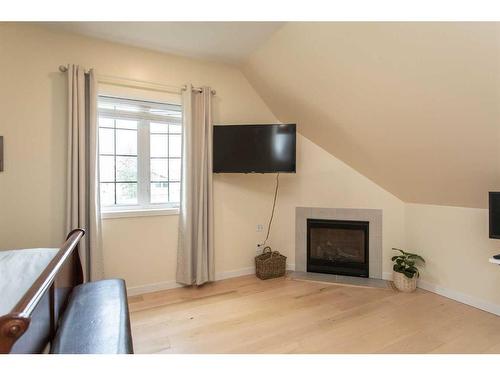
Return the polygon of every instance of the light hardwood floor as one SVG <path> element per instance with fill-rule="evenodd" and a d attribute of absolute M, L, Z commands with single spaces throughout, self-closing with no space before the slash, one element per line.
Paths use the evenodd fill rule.
<path fill-rule="evenodd" d="M 263 281 L 253 276 L 245 276 L 217 282 L 198 288 L 182 288 L 136 296 L 129 298 L 135 353 L 500 353 L 500 317 L 420 289 L 411 294 L 399 293 L 389 289 L 365 288 L 289 280 L 285 278 Z"/>

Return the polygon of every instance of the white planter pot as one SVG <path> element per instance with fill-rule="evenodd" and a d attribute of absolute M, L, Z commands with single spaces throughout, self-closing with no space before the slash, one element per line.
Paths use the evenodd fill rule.
<path fill-rule="evenodd" d="M 403 274 L 398 272 L 393 272 L 393 281 L 395 286 L 399 291 L 404 292 L 412 292 L 416 289 L 417 283 L 417 277 L 415 274 L 413 278 L 410 279 Z"/>

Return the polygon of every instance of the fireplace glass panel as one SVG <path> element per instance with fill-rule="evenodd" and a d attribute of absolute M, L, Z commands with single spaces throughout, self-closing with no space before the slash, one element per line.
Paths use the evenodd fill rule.
<path fill-rule="evenodd" d="M 316 219 L 307 219 L 307 272 L 314 272 L 352 276 L 365 277 L 369 277 L 369 243 L 368 239 L 369 227 L 369 223 L 362 221 L 348 221 Z"/>
<path fill-rule="evenodd" d="M 310 235 L 311 240 L 310 245 L 310 256 L 314 259 L 320 259 L 335 262 L 352 262 L 365 263 L 365 234 L 364 230 L 341 229 L 333 228 L 310 228 Z"/>

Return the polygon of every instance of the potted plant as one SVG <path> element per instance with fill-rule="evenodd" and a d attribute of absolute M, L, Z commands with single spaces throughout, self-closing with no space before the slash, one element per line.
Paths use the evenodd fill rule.
<path fill-rule="evenodd" d="M 419 255 L 407 252 L 397 248 L 392 249 L 399 252 L 402 254 L 391 257 L 394 263 L 393 270 L 393 281 L 396 288 L 403 292 L 413 292 L 416 288 L 417 280 L 419 276 L 419 271 L 416 265 L 418 263 L 425 265 L 425 260 Z"/>

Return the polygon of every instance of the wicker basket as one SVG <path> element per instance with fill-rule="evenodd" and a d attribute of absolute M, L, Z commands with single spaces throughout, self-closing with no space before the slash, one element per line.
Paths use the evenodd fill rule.
<path fill-rule="evenodd" d="M 407 292 L 412 292 L 416 289 L 417 281 L 417 277 L 415 274 L 413 278 L 408 278 L 403 274 L 399 272 L 393 272 L 393 281 L 395 286 L 399 291 L 409 293 Z"/>
<path fill-rule="evenodd" d="M 268 246 L 264 248 L 264 249 L 262 254 L 255 257 L 256 275 L 259 278 L 263 280 L 273 278 L 280 277 L 285 275 L 286 267 L 286 256 L 281 255 L 278 251 L 272 251 L 270 247 Z"/>

